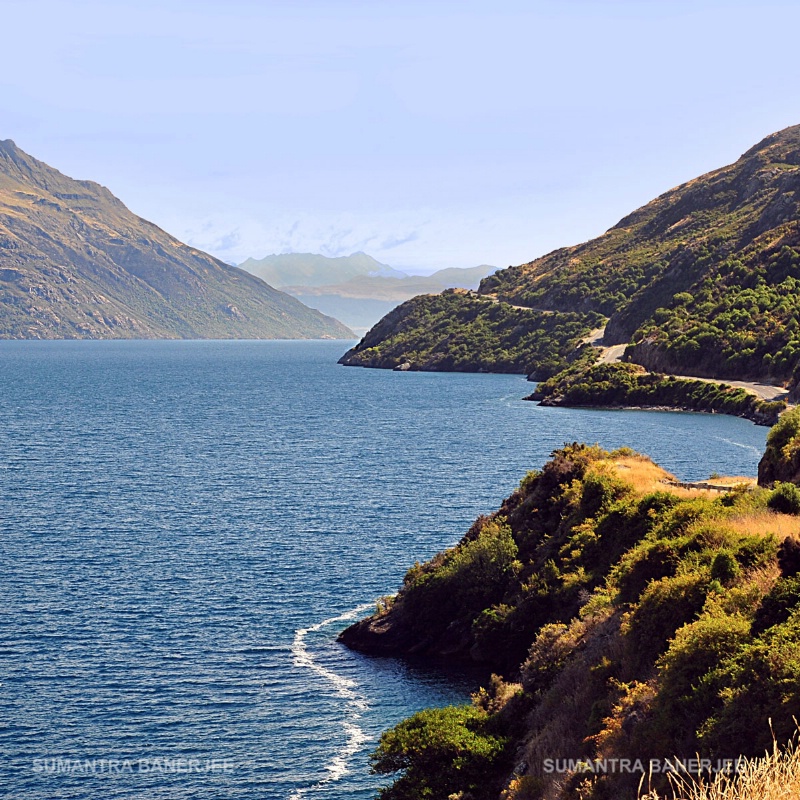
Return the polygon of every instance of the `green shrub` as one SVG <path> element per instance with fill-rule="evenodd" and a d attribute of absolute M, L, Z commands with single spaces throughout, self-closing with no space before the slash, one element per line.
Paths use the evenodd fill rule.
<path fill-rule="evenodd" d="M 767 504 L 770 509 L 780 513 L 795 515 L 800 515 L 800 488 L 791 483 L 777 482 L 770 496 Z"/>
<path fill-rule="evenodd" d="M 742 615 L 711 612 L 679 629 L 667 650 L 657 661 L 660 683 L 655 722 L 658 737 L 682 742 L 689 751 L 698 744 L 693 738 L 696 730 L 719 705 L 716 687 L 707 680 L 706 675 L 716 668 L 722 659 L 737 654 L 750 638 L 750 621 Z"/>
<path fill-rule="evenodd" d="M 651 582 L 660 580 L 675 574 L 680 558 L 677 548 L 671 541 L 656 541 L 635 549 L 623 562 L 622 568 L 617 571 L 615 577 L 618 588 L 618 601 L 625 603 L 636 602 Z"/>
<path fill-rule="evenodd" d="M 751 643 L 744 644 L 739 650 L 723 660 L 720 665 L 708 674 L 706 680 L 709 690 L 720 698 L 720 708 L 700 726 L 700 745 L 704 750 L 732 755 L 757 756 L 770 747 L 773 731 L 778 741 L 786 741 L 796 732 L 796 719 L 800 719 L 800 615 L 793 613 L 785 622 L 771 627 Z"/>
<path fill-rule="evenodd" d="M 379 791 L 380 800 L 447 800 L 453 795 L 461 793 L 476 800 L 496 800 L 507 764 L 508 738 L 492 730 L 491 718 L 483 711 L 472 706 L 451 706 L 446 708 L 422 710 L 382 735 L 379 745 L 371 757 L 373 771 L 380 774 L 402 773 L 392 785 Z"/>
<path fill-rule="evenodd" d="M 800 476 L 800 407 L 796 407 L 782 414 L 780 418 L 768 434 L 765 452 L 758 466 L 758 479 L 759 485 L 769 487 L 777 481 L 796 482 Z"/>
<path fill-rule="evenodd" d="M 711 565 L 711 578 L 725 585 L 729 584 L 741 575 L 741 569 L 738 562 L 735 557 L 730 551 L 722 550 L 715 555 Z"/>
<path fill-rule="evenodd" d="M 461 619 L 470 625 L 480 612 L 500 601 L 508 588 L 516 567 L 518 551 L 509 527 L 494 520 L 484 524 L 476 538 L 464 541 L 454 548 L 444 553 L 428 567 L 409 572 L 402 593 L 403 604 L 408 611 L 412 626 L 419 632 L 432 637 L 442 632 L 452 621 Z"/>
<path fill-rule="evenodd" d="M 592 517 L 602 510 L 607 510 L 611 503 L 628 490 L 625 484 L 607 475 L 593 473 L 586 477 L 583 483 L 580 504 L 580 512 L 585 517 Z"/>
<path fill-rule="evenodd" d="M 800 607 L 800 578 L 791 577 L 779 579 L 768 594 L 764 597 L 755 615 L 752 626 L 752 632 L 754 636 L 763 633 L 766 629 L 786 621 L 794 611 Z"/>
<path fill-rule="evenodd" d="M 681 626 L 693 620 L 703 607 L 710 582 L 710 577 L 702 572 L 681 574 L 651 582 L 644 591 L 638 604 L 630 614 L 626 639 L 632 662 L 641 668 L 652 662 L 666 649 L 667 643 Z"/>

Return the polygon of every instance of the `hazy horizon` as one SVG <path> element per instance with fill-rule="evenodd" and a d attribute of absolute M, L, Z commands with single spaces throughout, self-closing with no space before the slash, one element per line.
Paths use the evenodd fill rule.
<path fill-rule="evenodd" d="M 800 121 L 793 35 L 800 21 L 800 8 L 788 2 L 682 2 L 648 5 L 629 0 L 550 2 L 368 4 L 355 0 L 212 4 L 178 0 L 102 3 L 97 0 L 10 2 L 4 6 L 6 30 L 36 30 L 35 58 L 27 36 L 8 37 L 3 51 L 5 119 L 0 135 L 67 174 L 104 183 L 134 211 L 178 237 L 232 264 L 280 252 L 312 252 L 334 257 L 361 250 L 401 271 L 417 273 L 488 263 L 503 268 L 600 234 L 630 211 L 676 185 L 731 162 L 766 135 Z"/>

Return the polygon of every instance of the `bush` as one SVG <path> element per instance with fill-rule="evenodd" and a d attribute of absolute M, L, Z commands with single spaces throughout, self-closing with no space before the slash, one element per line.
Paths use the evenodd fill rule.
<path fill-rule="evenodd" d="M 719 705 L 716 687 L 707 685 L 706 675 L 717 667 L 721 659 L 737 654 L 750 637 L 750 621 L 740 614 L 710 613 L 678 630 L 665 653 L 658 660 L 659 677 L 661 685 L 655 710 L 654 735 L 661 741 L 681 742 L 685 751 L 696 749 L 695 731 Z"/>
<path fill-rule="evenodd" d="M 738 562 L 735 557 L 730 551 L 722 550 L 715 555 L 711 567 L 711 575 L 712 579 L 717 580 L 722 584 L 726 585 L 734 581 L 741 573 L 741 569 Z"/>
<path fill-rule="evenodd" d="M 784 577 L 790 577 L 800 573 L 800 542 L 791 537 L 786 537 L 779 547 L 778 552 L 778 562 L 781 572 Z"/>
<path fill-rule="evenodd" d="M 671 542 L 657 541 L 644 547 L 639 548 L 624 562 L 624 567 L 617 573 L 618 598 L 619 602 L 631 603 L 637 600 L 652 581 L 656 581 L 674 575 L 680 559 L 676 546 Z"/>
<path fill-rule="evenodd" d="M 796 483 L 800 480 L 800 407 L 796 407 L 782 414 L 780 418 L 767 436 L 767 446 L 758 467 L 758 481 L 761 486 L 771 487 L 776 481 L 780 481 Z"/>
<path fill-rule="evenodd" d="M 710 581 L 707 575 L 701 572 L 678 575 L 651 582 L 644 591 L 639 603 L 631 613 L 628 624 L 627 638 L 629 653 L 635 665 L 642 667 L 653 661 L 666 649 L 667 643 L 681 626 L 693 620 L 703 607 Z"/>
<path fill-rule="evenodd" d="M 778 580 L 770 592 L 763 599 L 755 615 L 752 626 L 752 635 L 759 635 L 772 626 L 786 622 L 794 610 L 800 607 L 800 578 L 792 577 Z"/>
<path fill-rule="evenodd" d="M 453 706 L 444 708 L 422 710 L 382 735 L 379 745 L 371 756 L 373 771 L 380 774 L 403 773 L 392 785 L 379 791 L 380 800 L 447 800 L 453 795 L 461 793 L 476 800 L 496 800 L 506 765 L 508 738 L 491 731 L 491 719 L 485 712 L 472 706 Z"/>
<path fill-rule="evenodd" d="M 800 515 L 800 489 L 795 485 L 791 483 L 777 482 L 768 500 L 767 504 L 769 508 L 779 513 L 795 515 Z"/>
<path fill-rule="evenodd" d="M 462 620 L 468 625 L 486 608 L 500 602 L 514 574 L 518 552 L 509 527 L 492 520 L 484 525 L 475 539 L 465 541 L 442 555 L 430 565 L 409 572 L 402 593 L 402 599 L 413 627 L 422 634 L 434 636 L 442 632 L 454 620 Z"/>
<path fill-rule="evenodd" d="M 795 719 L 800 717 L 800 619 L 795 612 L 787 621 L 771 627 L 752 643 L 744 646 L 724 660 L 706 679 L 710 690 L 720 696 L 721 706 L 700 728 L 700 745 L 704 749 L 733 756 L 737 755 L 754 756 L 761 754 L 771 741 L 770 727 L 780 741 L 786 741 L 796 729 Z"/>

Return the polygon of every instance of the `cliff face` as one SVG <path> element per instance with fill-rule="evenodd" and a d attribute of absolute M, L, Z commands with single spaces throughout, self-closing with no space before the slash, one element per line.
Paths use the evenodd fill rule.
<path fill-rule="evenodd" d="M 794 734 L 800 707 L 800 495 L 795 487 L 768 490 L 741 479 L 715 479 L 731 491 L 716 491 L 679 484 L 650 460 L 625 449 L 612 453 L 574 443 L 556 452 L 542 470 L 529 474 L 495 514 L 478 519 L 457 546 L 410 570 L 397 597 L 378 614 L 347 629 L 339 638 L 352 648 L 382 655 L 419 654 L 485 663 L 501 676 L 474 697 L 472 707 L 419 713 L 383 736 L 375 758 L 380 772 L 403 772 L 384 796 L 404 800 L 425 796 L 437 800 L 468 794 L 480 800 L 573 800 L 635 800 L 642 771 L 548 769 L 555 759 L 574 764 L 626 759 L 631 763 L 676 758 L 758 756 L 771 746 L 772 729 L 781 744 Z M 787 444 L 796 451 L 800 426 L 795 413 L 777 426 L 771 443 L 785 453 Z M 666 777 L 654 774 L 654 788 L 666 788 Z"/>
<path fill-rule="evenodd" d="M 608 317 L 604 344 L 634 343 L 629 357 L 647 368 L 700 376 L 787 381 L 800 357 L 800 159 L 800 125 L 767 137 L 733 164 L 676 187 L 624 218 L 603 236 L 577 246 L 560 249 L 534 261 L 498 272 L 482 281 L 478 293 L 504 303 L 551 312 L 596 313 Z M 404 347 L 410 352 L 428 333 L 423 326 L 412 323 L 413 332 L 406 331 Z M 375 333 L 383 342 L 394 335 L 394 328 L 410 321 L 395 316 L 392 329 Z M 532 373 L 539 366 L 535 357 L 525 367 Z M 483 325 L 480 315 L 473 324 Z"/>
<path fill-rule="evenodd" d="M 255 277 L 176 240 L 153 224 L 134 215 L 107 189 L 90 181 L 76 181 L 26 154 L 10 141 L 0 142 L 0 338 L 351 338 L 353 333 L 335 320 L 312 310 Z"/>

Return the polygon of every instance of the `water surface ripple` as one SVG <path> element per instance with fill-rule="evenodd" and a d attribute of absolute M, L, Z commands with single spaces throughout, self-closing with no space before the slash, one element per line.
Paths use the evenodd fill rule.
<path fill-rule="evenodd" d="M 368 755 L 382 730 L 422 706 L 458 701 L 473 687 L 473 678 L 351 653 L 334 643 L 336 632 L 377 597 L 395 589 L 409 566 L 457 540 L 477 514 L 492 511 L 529 469 L 541 466 L 552 449 L 573 440 L 642 449 L 684 479 L 703 478 L 713 471 L 753 475 L 767 431 L 742 420 L 710 415 L 546 409 L 520 400 L 531 388 L 518 376 L 399 373 L 338 367 L 342 342 L 1 342 L 0 358 L 0 790 L 19 800 L 136 798 L 367 799 L 381 781 L 368 773 Z"/>

